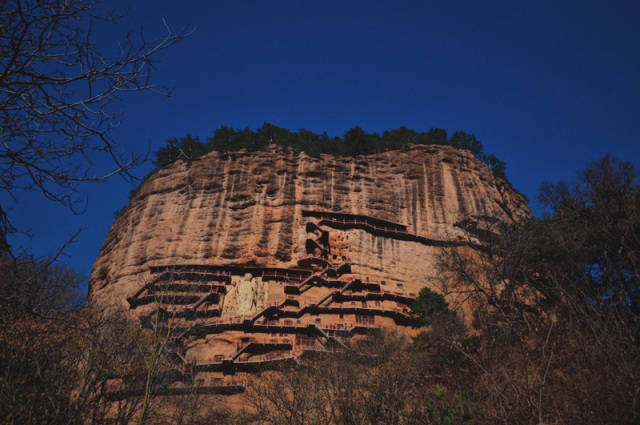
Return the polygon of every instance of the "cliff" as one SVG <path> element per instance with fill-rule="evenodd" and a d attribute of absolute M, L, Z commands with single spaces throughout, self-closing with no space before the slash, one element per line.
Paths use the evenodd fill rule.
<path fill-rule="evenodd" d="M 181 355 L 187 364 L 195 365 L 195 372 L 228 375 L 250 370 L 249 363 L 297 359 L 313 347 L 329 348 L 344 339 L 380 326 L 405 326 L 408 306 L 417 292 L 435 281 L 435 263 L 442 246 L 478 245 L 481 241 L 462 224 L 495 219 L 513 223 L 530 214 L 525 199 L 468 152 L 445 146 L 432 145 L 351 158 L 340 158 L 324 155 L 318 158 L 272 146 L 260 152 L 211 153 L 194 162 L 179 161 L 153 175 L 113 224 L 91 273 L 88 302 L 108 309 L 123 308 L 146 320 L 166 321 L 167 314 L 177 318 L 185 337 Z M 275 331 L 287 337 L 282 340 L 271 338 Z"/>

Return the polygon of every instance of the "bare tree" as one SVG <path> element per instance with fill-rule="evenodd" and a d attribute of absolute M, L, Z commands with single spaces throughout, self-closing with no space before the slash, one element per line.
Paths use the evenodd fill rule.
<path fill-rule="evenodd" d="M 134 92 L 154 91 L 168 96 L 168 89 L 153 85 L 150 79 L 152 66 L 159 53 L 173 45 L 187 35 L 186 29 L 174 33 L 164 21 L 165 35 L 153 40 L 147 40 L 142 33 L 125 33 L 115 50 L 96 45 L 93 29 L 97 24 L 115 27 L 120 16 L 112 12 L 101 12 L 100 5 L 91 0 L 8 0 L 0 3 L 0 191 L 11 194 L 20 190 L 37 190 L 49 199 L 62 203 L 72 208 L 77 204 L 78 185 L 82 182 L 103 181 L 118 173 L 129 181 L 135 178 L 129 172 L 142 159 L 134 155 L 126 155 L 111 132 L 120 123 L 121 115 L 112 108 L 126 95 Z M 98 157 L 107 158 L 111 165 L 109 169 L 97 170 L 93 163 Z"/>
<path fill-rule="evenodd" d="M 483 254 L 461 249 L 449 249 L 441 259 L 442 290 L 451 299 L 467 304 L 475 334 L 449 347 L 459 353 L 448 382 L 468 383 L 473 398 L 481 401 L 482 412 L 488 423 L 522 423 L 534 421 L 538 423 L 638 423 L 640 396 L 638 330 L 640 326 L 638 289 L 640 285 L 639 267 L 640 187 L 631 164 L 606 157 L 587 168 L 575 184 L 547 185 L 542 194 L 551 211 L 547 216 L 521 223 L 517 226 L 505 226 L 488 241 Z"/>
<path fill-rule="evenodd" d="M 249 382 L 245 396 L 247 410 L 239 415 L 239 420 L 254 424 L 301 424 L 314 423 L 344 425 L 377 424 L 411 425 L 416 424 L 465 424 L 472 423 L 474 413 L 471 404 L 462 396 L 462 392 L 450 390 L 434 384 L 431 377 L 424 374 L 425 364 L 430 361 L 428 355 L 400 335 L 386 332 L 380 335 L 354 341 L 349 350 L 307 363 L 293 370 L 265 373 Z"/>

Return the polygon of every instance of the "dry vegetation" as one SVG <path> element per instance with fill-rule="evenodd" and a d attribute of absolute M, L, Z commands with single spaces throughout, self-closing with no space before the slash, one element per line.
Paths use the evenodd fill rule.
<path fill-rule="evenodd" d="M 171 334 L 158 334 L 143 330 L 138 323 L 130 323 L 125 313 L 106 315 L 75 303 L 77 276 L 65 268 L 50 262 L 21 257 L 14 259 L 5 258 L 0 265 L 0 319 L 5 324 L 0 329 L 0 423 L 13 424 L 98 424 L 171 423 L 182 417 L 190 417 L 182 411 L 185 406 L 193 404 L 198 397 L 176 397 L 173 404 L 164 404 L 160 409 L 157 391 L 174 378 L 175 371 L 168 355 Z M 133 392 L 142 393 L 133 397 L 124 397 Z"/>
<path fill-rule="evenodd" d="M 541 194 L 551 211 L 548 216 L 513 227 L 501 227 L 487 243 L 488 253 L 480 255 L 460 250 L 446 250 L 441 257 L 441 291 L 464 306 L 468 324 L 464 327 L 455 317 L 445 313 L 430 317 L 428 328 L 412 341 L 398 341 L 396 337 L 370 341 L 367 345 L 287 374 L 265 375 L 250 386 L 247 396 L 249 410 L 236 420 L 255 423 L 416 424 L 637 424 L 640 419 L 640 190 L 632 165 L 606 158 L 588 168 L 575 185 L 547 185 Z"/>
<path fill-rule="evenodd" d="M 228 410 L 223 397 L 190 395 L 160 398 L 157 391 L 174 378 L 169 354 L 171 335 L 147 333 L 122 319 L 107 317 L 74 305 L 72 289 L 78 278 L 65 268 L 27 258 L 3 259 L 0 275 L 0 314 L 5 325 L 0 330 L 0 423 L 69 424 L 79 423 L 114 424 L 438 424 L 637 424 L 640 417 L 640 284 L 640 190 L 631 165 L 606 158 L 588 169 L 577 184 L 548 186 L 543 194 L 551 209 L 549 216 L 512 227 L 488 228 L 485 253 L 448 248 L 442 254 L 440 290 L 458 314 L 451 314 L 442 299 L 430 292 L 413 310 L 422 332 L 412 340 L 392 332 L 353 342 L 349 349 L 316 359 L 291 370 L 261 373 L 250 382 L 241 402 Z M 113 397 L 142 389 L 137 397 Z"/>

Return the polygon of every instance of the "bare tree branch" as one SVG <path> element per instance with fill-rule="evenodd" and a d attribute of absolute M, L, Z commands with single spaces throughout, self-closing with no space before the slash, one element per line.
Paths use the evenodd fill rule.
<path fill-rule="evenodd" d="M 120 16 L 113 13 L 100 14 L 98 4 L 91 0 L 10 0 L 0 5 L 0 190 L 7 193 L 19 190 L 38 190 L 47 198 L 74 208 L 79 183 L 103 181 L 117 174 L 129 181 L 136 179 L 130 172 L 144 158 L 125 155 L 122 145 L 111 134 L 122 118 L 112 107 L 129 93 L 151 91 L 169 96 L 169 89 L 150 83 L 152 66 L 160 53 L 186 36 L 190 31 L 183 29 L 175 33 L 163 19 L 164 35 L 149 42 L 142 34 L 126 33 L 113 56 L 95 45 L 93 27 L 96 22 L 115 24 Z M 94 160 L 104 156 L 112 164 L 109 169 L 95 169 Z"/>

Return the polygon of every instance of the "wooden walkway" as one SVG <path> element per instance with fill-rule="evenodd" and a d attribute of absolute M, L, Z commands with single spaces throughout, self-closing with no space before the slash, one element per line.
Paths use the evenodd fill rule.
<path fill-rule="evenodd" d="M 465 246 L 484 251 L 487 249 L 481 245 L 469 241 L 457 240 L 441 240 L 429 238 L 415 234 L 409 233 L 406 226 L 399 224 L 382 220 L 367 216 L 361 215 L 303 210 L 303 216 L 318 218 L 317 226 L 326 226 L 342 230 L 355 229 L 363 230 L 373 235 L 388 238 L 416 242 L 424 245 L 438 247 L 458 247 Z"/>
<path fill-rule="evenodd" d="M 375 316 L 391 318 L 399 325 L 411 325 L 409 306 L 416 300 L 416 294 L 385 290 L 380 282 L 370 282 L 356 277 L 348 279 L 342 276 L 352 273 L 349 262 L 334 265 L 329 259 L 331 252 L 328 228 L 344 230 L 358 228 L 377 236 L 418 242 L 430 246 L 461 246 L 470 244 L 460 241 L 439 241 L 409 233 L 405 225 L 361 215 L 303 210 L 303 217 L 316 218 L 304 224 L 307 235 L 304 248 L 308 256 L 297 260 L 297 267 L 285 268 L 236 265 L 176 264 L 149 267 L 153 278 L 126 298 L 132 309 L 142 305 L 156 303 L 158 307 L 140 318 L 143 326 L 171 335 L 175 343 L 173 360 L 176 364 L 176 371 L 183 384 L 193 384 L 195 374 L 203 372 L 234 374 L 238 372 L 253 372 L 297 365 L 302 359 L 346 349 L 343 340 L 359 335 L 379 333 L 381 328 L 373 323 Z M 223 301 L 233 277 L 247 273 L 266 281 L 282 282 L 284 300 L 265 306 L 250 316 L 220 319 Z M 249 335 L 272 335 L 264 340 L 253 337 L 228 357 L 217 356 L 202 363 L 187 363 L 181 342 L 185 338 L 204 338 L 208 335 L 228 332 L 237 331 Z M 162 389 L 160 395 L 193 394 L 235 394 L 244 390 L 244 384 L 218 382 L 213 385 L 171 385 Z M 356 315 L 356 323 L 323 323 L 318 315 Z M 302 305 L 299 296 L 313 288 L 329 288 L 317 300 Z M 129 391 L 112 394 L 123 397 L 140 395 L 140 391 Z M 277 334 L 295 336 L 297 342 L 276 337 Z"/>

